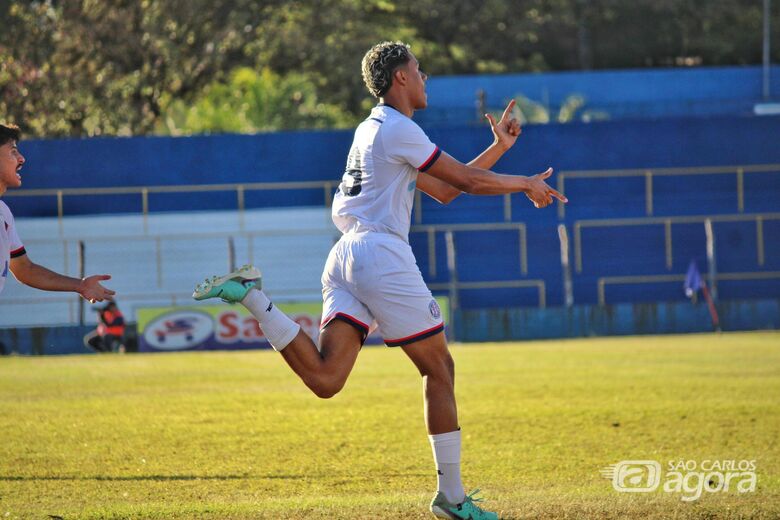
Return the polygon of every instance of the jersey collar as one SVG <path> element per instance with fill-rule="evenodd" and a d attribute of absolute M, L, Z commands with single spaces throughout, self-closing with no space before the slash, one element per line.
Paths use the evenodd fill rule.
<path fill-rule="evenodd" d="M 390 104 L 385 102 L 381 103 L 378 103 L 377 106 L 380 107 L 388 107 L 393 109 L 400 113 L 400 112 L 397 108 Z"/>

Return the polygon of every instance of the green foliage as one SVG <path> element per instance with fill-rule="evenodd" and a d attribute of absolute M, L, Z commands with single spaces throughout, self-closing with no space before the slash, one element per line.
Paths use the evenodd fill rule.
<path fill-rule="evenodd" d="M 583 110 L 586 104 L 586 99 L 578 94 L 571 94 L 563 101 L 562 105 L 555 110 L 551 107 L 522 95 L 518 93 L 515 97 L 516 103 L 513 115 L 523 124 L 547 124 L 552 122 L 561 123 L 568 123 L 578 121 L 590 121 L 596 118 L 601 120 L 608 119 L 608 114 L 592 112 Z M 502 113 L 496 112 L 493 117 L 500 117 Z"/>
<path fill-rule="evenodd" d="M 583 96 L 574 94 L 567 97 L 559 109 L 557 120 L 558 123 L 568 123 L 576 120 L 576 115 L 579 110 L 582 109 L 586 102 Z"/>
<path fill-rule="evenodd" d="M 247 67 L 242 67 L 233 71 L 228 81 L 207 85 L 191 104 L 178 99 L 170 102 L 162 120 L 163 125 L 157 129 L 160 133 L 174 134 L 228 132 L 240 133 L 299 128 L 328 128 L 349 126 L 355 123 L 354 117 L 337 106 L 319 101 L 315 85 L 302 74 L 291 73 L 283 77 L 266 68 L 259 72 Z"/>
<path fill-rule="evenodd" d="M 265 0 L 115 0 L 107 3 L 94 0 L 0 0 L 0 111 L 5 119 L 17 122 L 32 136 L 134 135 L 161 132 L 225 131 L 237 128 L 281 128 L 322 127 L 361 117 L 369 99 L 358 72 L 362 55 L 371 45 L 384 38 L 410 42 L 426 70 L 434 75 L 659 66 L 750 64 L 760 63 L 762 6 L 757 1 L 645 0 L 457 0 Z M 241 67 L 271 71 L 285 81 L 311 85 L 307 100 L 317 99 L 313 107 L 284 103 L 270 120 L 240 125 L 222 114 L 195 118 L 194 127 L 180 127 L 183 109 L 207 97 Z M 773 2 L 773 27 L 780 27 L 780 2 Z M 773 38 L 772 55 L 780 56 L 780 38 Z"/>
<path fill-rule="evenodd" d="M 363 350 L 344 390 L 332 400 L 316 399 L 273 351 L 25 357 L 0 357 L 0 516 L 4 519 L 47 519 L 49 515 L 82 519 L 282 519 L 385 518 L 424 519 L 437 482 L 424 426 L 420 374 L 400 350 L 369 346 Z M 778 332 L 611 338 L 454 346 L 459 417 L 464 439 L 463 474 L 467 488 L 482 487 L 486 506 L 503 512 L 502 518 L 710 519 L 778 518 L 780 511 L 780 460 L 776 443 L 780 416 L 780 356 Z M 679 494 L 620 494 L 598 472 L 605 466 L 630 459 L 677 460 L 755 459 L 759 487 L 755 493 L 706 493 L 695 503 L 681 502 Z"/>
<path fill-rule="evenodd" d="M 258 19 L 258 3 L 251 0 L 168 0 L 161 2 L 146 0 L 120 0 L 109 2 L 86 0 L 63 2 L 48 1 L 4 2 L 4 31 L 0 31 L 0 57 L 2 63 L 0 107 L 6 118 L 17 122 L 31 134 L 40 136 L 81 135 L 129 135 L 150 133 L 162 115 L 162 99 L 189 99 L 209 83 L 222 78 L 225 70 L 246 59 L 244 51 L 254 32 L 253 20 Z"/>
<path fill-rule="evenodd" d="M 515 117 L 523 124 L 546 124 L 550 122 L 551 118 L 549 109 L 540 103 L 518 94 L 515 98 L 516 102 L 514 113 Z"/>

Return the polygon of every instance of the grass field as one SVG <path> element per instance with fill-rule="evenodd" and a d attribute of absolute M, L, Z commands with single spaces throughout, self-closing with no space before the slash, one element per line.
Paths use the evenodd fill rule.
<path fill-rule="evenodd" d="M 313 397 L 274 352 L 196 353 L 18 358 L 0 358 L 0 518 L 47 519 L 191 518 L 206 519 L 281 518 L 430 518 L 426 508 L 436 486 L 430 449 L 422 421 L 420 376 L 399 349 L 365 348 L 343 393 L 328 401 Z M 453 346 L 464 448 L 464 477 L 467 487 L 480 487 L 489 507 L 510 518 L 780 518 L 780 333 L 736 334 L 617 338 Z M 668 461 L 755 460 L 758 483 L 755 493 L 706 493 L 698 500 L 684 503 L 676 493 L 618 493 L 598 470 L 625 459 Z"/>

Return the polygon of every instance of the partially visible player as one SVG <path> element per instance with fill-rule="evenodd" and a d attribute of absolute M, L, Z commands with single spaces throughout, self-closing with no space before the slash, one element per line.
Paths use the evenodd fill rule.
<path fill-rule="evenodd" d="M 454 392 L 454 363 L 447 346 L 440 309 L 425 284 L 407 240 L 415 188 L 446 204 L 464 192 L 475 194 L 505 194 L 523 191 L 539 209 L 548 205 L 556 198 L 565 202 L 566 198 L 545 183 L 552 170 L 530 177 L 497 174 L 487 170 L 514 144 L 521 129 L 511 116 L 511 102 L 498 123 L 488 116 L 495 139 L 493 144 L 469 164 L 463 164 L 440 150 L 411 118 L 415 110 L 427 107 L 426 74 L 420 70 L 418 61 L 405 44 L 385 42 L 371 48 L 363 59 L 363 78 L 369 90 L 380 102 L 357 128 L 341 184 L 334 198 L 332 219 L 343 235 L 331 251 L 322 276 L 323 308 L 319 350 L 295 322 L 278 310 L 260 288 L 260 272 L 252 266 L 209 280 L 195 288 L 194 299 L 219 298 L 229 302 L 242 302 L 258 320 L 270 343 L 316 395 L 329 399 L 343 388 L 372 323 L 376 324 L 387 346 L 400 346 L 422 374 L 425 394 L 425 417 L 438 475 L 438 489 L 430 508 L 436 517 L 452 519 L 493 520 L 498 516 L 479 507 L 473 493 L 466 495 L 460 476 L 461 438 Z"/>
<path fill-rule="evenodd" d="M 10 270 L 18 281 L 34 288 L 50 291 L 67 291 L 76 292 L 92 303 L 109 299 L 114 295 L 114 291 L 105 288 L 98 282 L 110 279 L 110 275 L 96 275 L 80 279 L 61 275 L 31 261 L 18 235 L 11 209 L 0 199 L 0 293 Z M 19 188 L 22 183 L 20 172 L 26 160 L 17 147 L 21 132 L 17 126 L 0 123 L 0 198 L 10 188 Z"/>

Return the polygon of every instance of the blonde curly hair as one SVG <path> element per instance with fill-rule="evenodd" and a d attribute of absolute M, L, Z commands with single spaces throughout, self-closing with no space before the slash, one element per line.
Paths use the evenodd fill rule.
<path fill-rule="evenodd" d="M 384 96 L 392 85 L 393 72 L 400 66 L 404 65 L 410 61 L 410 46 L 402 42 L 394 42 L 386 41 L 375 45 L 366 53 L 362 60 L 362 74 L 364 82 L 371 94 L 377 98 Z"/>

